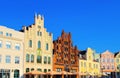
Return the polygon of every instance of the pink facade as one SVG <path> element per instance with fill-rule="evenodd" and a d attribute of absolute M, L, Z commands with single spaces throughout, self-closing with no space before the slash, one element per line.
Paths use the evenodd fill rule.
<path fill-rule="evenodd" d="M 111 72 L 115 72 L 115 65 L 114 54 L 108 51 L 105 51 L 105 52 L 101 54 L 101 72 L 105 72 L 106 74 L 110 74 Z"/>

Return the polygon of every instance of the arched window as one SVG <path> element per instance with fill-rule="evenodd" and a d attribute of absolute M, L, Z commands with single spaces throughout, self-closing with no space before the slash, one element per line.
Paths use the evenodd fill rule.
<path fill-rule="evenodd" d="M 47 69 L 44 69 L 45 74 L 47 71 Z"/>
<path fill-rule="evenodd" d="M 51 64 L 51 59 L 52 58 L 48 57 L 48 64 Z"/>
<path fill-rule="evenodd" d="M 29 62 L 29 56 L 30 58 L 29 54 L 26 54 L 26 62 Z"/>
<path fill-rule="evenodd" d="M 46 50 L 50 49 L 49 48 L 49 46 L 47 42 L 46 44 Z"/>
<path fill-rule="evenodd" d="M 42 57 L 39 55 L 37 55 L 37 63 L 42 63 Z"/>
<path fill-rule="evenodd" d="M 29 72 L 30 71 L 29 68 L 26 68 L 26 72 Z"/>
<path fill-rule="evenodd" d="M 29 40 L 29 47 L 32 47 L 32 40 Z"/>
<path fill-rule="evenodd" d="M 34 68 L 32 68 L 31 71 L 34 71 Z"/>
<path fill-rule="evenodd" d="M 38 41 L 38 48 L 41 48 L 41 43 L 42 42 Z"/>
<path fill-rule="evenodd" d="M 41 72 L 42 72 L 42 71 L 39 67 L 37 70 Z"/>
<path fill-rule="evenodd" d="M 38 31 L 37 32 L 37 36 L 42 36 L 42 32 Z"/>
<path fill-rule="evenodd" d="M 44 56 L 44 64 L 47 64 L 47 58 L 48 57 Z"/>
<path fill-rule="evenodd" d="M 32 53 L 31 57 L 31 61 L 33 64 L 34 60 L 34 55 Z"/>
<path fill-rule="evenodd" d="M 14 78 L 19 78 L 19 70 L 15 70 L 14 73 Z"/>

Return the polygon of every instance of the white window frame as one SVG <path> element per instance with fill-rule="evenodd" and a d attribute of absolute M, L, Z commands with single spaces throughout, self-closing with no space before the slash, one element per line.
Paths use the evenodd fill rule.
<path fill-rule="evenodd" d="M 8 42 L 7 40 L 6 44 L 6 48 L 9 49 L 11 48 L 11 42 Z"/>
<path fill-rule="evenodd" d="M 17 56 L 15 58 L 15 64 L 20 64 L 20 58 L 21 57 Z M 18 62 L 16 62 L 17 59 Z"/>
<path fill-rule="evenodd" d="M 20 44 L 18 43 L 15 44 L 15 49 L 18 50 L 20 50 Z"/>

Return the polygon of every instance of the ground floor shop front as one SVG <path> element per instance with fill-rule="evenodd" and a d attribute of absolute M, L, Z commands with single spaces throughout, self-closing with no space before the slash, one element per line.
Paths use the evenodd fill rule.
<path fill-rule="evenodd" d="M 79 75 L 75 73 L 69 73 L 64 71 L 60 72 L 55 72 L 55 71 L 44 73 L 45 72 L 33 71 L 32 72 L 28 72 L 24 74 L 24 78 L 78 78 Z"/>
<path fill-rule="evenodd" d="M 22 76 L 20 76 L 20 70 L 16 69 L 11 69 L 13 70 L 9 69 L 0 69 L 0 78 L 22 78 Z"/>

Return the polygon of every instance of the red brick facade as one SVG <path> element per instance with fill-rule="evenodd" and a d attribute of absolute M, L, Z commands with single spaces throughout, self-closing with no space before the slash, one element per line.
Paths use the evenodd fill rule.
<path fill-rule="evenodd" d="M 79 52 L 76 46 L 74 48 L 73 46 L 71 38 L 71 34 L 69 33 L 65 33 L 63 30 L 62 33 L 60 37 L 58 37 L 58 39 L 54 41 L 53 42 L 54 49 L 53 50 L 53 71 L 59 71 L 57 72 L 65 71 L 74 73 L 78 73 L 79 69 L 78 71 L 79 65 L 78 61 L 79 63 L 78 52 Z"/>

